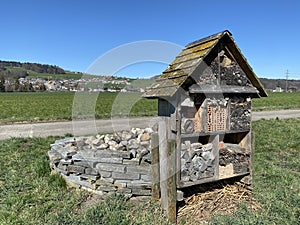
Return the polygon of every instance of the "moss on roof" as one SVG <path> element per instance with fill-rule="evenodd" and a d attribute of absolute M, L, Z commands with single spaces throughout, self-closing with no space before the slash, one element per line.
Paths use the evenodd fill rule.
<path fill-rule="evenodd" d="M 166 69 L 160 76 L 155 83 L 150 86 L 144 94 L 143 97 L 151 98 L 164 97 L 169 97 L 173 96 L 180 87 L 200 64 L 205 58 L 220 41 L 222 37 L 226 36 L 229 37 L 230 46 L 239 58 L 240 63 L 245 64 L 241 67 L 246 68 L 246 73 L 249 78 L 253 84 L 259 91 L 261 96 L 267 96 L 257 77 L 248 63 L 233 40 L 229 31 L 225 30 L 226 31 L 221 32 L 199 40 L 189 43 L 182 51 Z"/>

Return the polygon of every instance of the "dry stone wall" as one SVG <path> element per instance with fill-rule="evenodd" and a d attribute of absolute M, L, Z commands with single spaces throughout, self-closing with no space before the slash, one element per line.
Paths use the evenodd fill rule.
<path fill-rule="evenodd" d="M 136 128 L 129 131 L 123 131 L 112 134 L 100 135 L 88 137 L 68 138 L 58 140 L 51 145 L 51 149 L 48 154 L 52 171 L 61 174 L 65 179 L 69 185 L 96 193 L 101 195 L 114 192 L 123 193 L 129 196 L 146 196 L 151 195 L 151 182 L 152 182 L 150 169 L 151 161 L 150 143 L 153 130 L 150 128 L 142 129 Z"/>

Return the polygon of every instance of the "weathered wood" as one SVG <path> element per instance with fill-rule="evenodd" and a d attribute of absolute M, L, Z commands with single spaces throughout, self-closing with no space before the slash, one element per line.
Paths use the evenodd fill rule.
<path fill-rule="evenodd" d="M 215 157 L 214 162 L 214 177 L 217 178 L 219 177 L 219 138 L 220 140 L 219 135 L 216 135 L 213 140 L 212 142 L 213 148 L 213 150 L 212 151 Z"/>
<path fill-rule="evenodd" d="M 177 111 L 176 109 L 177 116 L 176 121 L 177 119 L 177 128 L 176 143 L 177 147 L 176 152 L 176 186 L 179 186 L 180 179 L 181 177 L 181 172 L 180 174 L 181 168 L 181 159 L 180 161 L 181 155 L 181 117 L 182 119 L 181 115 L 182 111 L 181 113 L 182 108 L 181 105 L 181 101 L 179 101 L 177 103 Z M 183 98 L 182 95 L 179 94 L 178 96 L 179 100 L 180 100 Z"/>
<path fill-rule="evenodd" d="M 254 133 L 252 132 L 248 132 L 246 136 L 244 137 L 240 143 L 240 147 L 241 146 L 245 148 L 249 151 L 250 149 L 250 160 L 248 162 L 249 173 L 251 173 L 247 176 L 243 177 L 241 181 L 246 184 L 249 185 L 253 184 L 252 183 L 253 164 L 254 142 Z"/>
<path fill-rule="evenodd" d="M 166 168 L 168 177 L 167 180 L 167 193 L 168 197 L 167 206 L 167 215 L 170 221 L 176 223 L 176 204 L 177 200 L 176 181 L 176 141 L 174 140 L 168 140 L 167 145 L 167 154 L 168 158 L 167 162 L 167 166 Z"/>
<path fill-rule="evenodd" d="M 168 199 L 167 192 L 167 169 L 166 171 L 167 165 L 167 118 L 165 117 L 159 117 L 158 125 L 159 147 L 159 154 L 160 174 L 160 188 L 161 200 L 161 204 L 162 208 L 166 210 L 167 208 L 167 197 Z"/>
<path fill-rule="evenodd" d="M 159 156 L 159 140 L 158 135 L 157 133 L 153 133 L 151 137 L 151 151 L 152 159 L 151 163 L 152 181 L 152 199 L 154 200 L 158 200 L 160 197 L 160 175 Z"/>

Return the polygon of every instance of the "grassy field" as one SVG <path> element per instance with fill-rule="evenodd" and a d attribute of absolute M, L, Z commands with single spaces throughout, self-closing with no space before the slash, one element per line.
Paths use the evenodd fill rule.
<path fill-rule="evenodd" d="M 267 110 L 288 109 L 296 109 L 294 108 L 300 109 L 300 92 L 288 93 L 280 93 L 276 92 L 278 93 L 269 93 L 269 96 L 266 98 L 253 99 L 253 106 L 254 110 L 258 111 Z"/>
<path fill-rule="evenodd" d="M 122 116 L 126 115 L 135 116 L 151 116 L 157 114 L 157 107 L 156 100 L 141 99 L 140 93 L 120 93 L 119 95 L 116 93 L 99 93 L 101 94 L 89 93 L 81 94 L 75 99 L 79 99 L 79 104 L 75 104 L 73 109 L 74 92 L 42 92 L 40 93 L 0 93 L 0 122 L 43 121 L 68 120 L 72 120 L 72 110 L 74 115 L 81 118 L 90 117 L 92 112 L 97 119 L 104 118 L 110 118 L 112 115 L 112 109 L 116 109 L 115 105 L 118 105 L 120 110 L 113 110 L 113 114 L 117 116 Z M 97 99 L 96 104 L 91 103 L 93 98 Z"/>
<path fill-rule="evenodd" d="M 42 121 L 65 120 L 72 120 L 72 111 L 76 117 L 84 118 L 94 116 L 98 119 L 103 118 L 110 118 L 112 115 L 117 116 L 124 116 L 129 114 L 131 116 L 153 116 L 157 115 L 157 100 L 142 99 L 140 93 L 99 93 L 101 94 L 90 93 L 80 94 L 80 104 L 75 104 L 73 109 L 74 92 L 43 92 L 41 93 L 0 93 L 0 122 Z M 300 92 L 296 93 L 270 93 L 269 98 L 254 99 L 253 106 L 254 110 L 266 110 L 283 109 L 300 108 Z M 93 98 L 97 99 L 96 104 L 91 103 Z"/>
<path fill-rule="evenodd" d="M 162 214 L 158 204 L 149 202 L 138 204 L 127 203 L 122 196 L 112 196 L 101 202 L 95 201 L 96 197 L 88 193 L 67 189 L 64 181 L 58 175 L 50 175 L 49 162 L 47 156 L 49 144 L 54 142 L 58 137 L 50 137 L 46 138 L 29 138 L 25 139 L 15 138 L 0 142 L 0 225 L 13 224 L 115 224 L 168 224 Z M 212 224 L 288 224 L 292 225 L 299 224 L 300 218 L 300 132 L 300 119 L 292 119 L 288 120 L 273 120 L 267 121 L 263 120 L 255 122 L 253 128 L 255 135 L 254 188 L 254 195 L 262 207 L 259 211 L 252 211 L 242 205 L 234 215 L 213 215 Z M 187 220 L 190 224 L 194 221 Z"/>

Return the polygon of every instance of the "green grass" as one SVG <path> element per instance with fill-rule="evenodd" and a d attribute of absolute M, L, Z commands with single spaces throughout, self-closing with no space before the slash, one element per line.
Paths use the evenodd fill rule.
<path fill-rule="evenodd" d="M 257 111 L 268 110 L 292 109 L 300 109 L 300 92 L 288 93 L 283 92 L 281 93 L 268 93 L 270 97 L 265 98 L 253 99 L 253 109 Z"/>
<path fill-rule="evenodd" d="M 27 71 L 29 75 L 28 74 L 27 79 L 34 78 L 42 78 L 48 80 L 46 79 L 53 80 L 58 80 L 73 79 L 77 80 L 82 78 L 83 75 L 79 73 L 71 72 L 67 72 L 64 74 L 53 74 L 43 73 L 39 73 L 29 70 Z"/>
<path fill-rule="evenodd" d="M 156 100 L 141 99 L 141 93 L 120 93 L 119 95 L 116 93 L 100 93 L 99 95 L 94 93 L 80 93 L 75 99 L 79 99 L 79 103 L 74 105 L 74 111 L 73 108 L 74 92 L 43 92 L 41 93 L 0 93 L 0 122 L 41 121 L 70 120 L 72 119 L 72 113 L 82 119 L 94 116 L 98 119 L 103 118 L 110 118 L 112 115 L 117 116 L 125 116 L 129 114 L 131 116 L 152 116 L 157 114 L 157 104 Z M 92 99 L 96 99 L 96 106 L 92 103 Z"/>
<path fill-rule="evenodd" d="M 162 212 L 158 204 L 149 202 L 138 204 L 134 204 L 125 201 L 123 197 L 119 195 L 109 197 L 102 201 L 93 203 L 89 200 L 92 194 L 67 188 L 63 179 L 56 175 L 50 175 L 49 162 L 47 156 L 48 146 L 60 137 L 50 137 L 46 138 L 14 138 L 0 142 L 0 225 L 13 224 L 167 224 L 166 219 L 162 216 Z M 288 224 L 292 225 L 299 224 L 300 218 L 300 132 L 300 119 L 290 119 L 288 120 L 263 120 L 254 122 L 253 127 L 255 134 L 254 179 L 254 195 L 261 206 L 260 211 L 251 211 L 243 204 L 234 215 L 214 215 L 212 224 Z"/>
<path fill-rule="evenodd" d="M 253 128 L 255 135 L 254 176 L 254 196 L 261 205 L 262 209 L 257 212 L 252 212 L 243 206 L 234 216 L 216 216 L 213 224 L 279 224 L 290 224 L 291 225 L 300 224 L 300 135 L 300 119 L 291 119 L 289 120 L 271 120 L 267 121 L 263 120 L 255 122 Z"/>
<path fill-rule="evenodd" d="M 143 204 L 142 210 L 136 205 L 125 201 L 124 197 L 119 195 L 108 197 L 103 201 L 97 203 L 89 202 L 91 195 L 90 193 L 67 189 L 65 182 L 59 175 L 50 175 L 49 162 L 47 156 L 47 152 L 49 149 L 49 144 L 54 142 L 58 137 L 50 137 L 46 138 L 27 138 L 29 139 L 15 138 L 0 142 L 0 225 L 21 224 L 52 224 L 125 224 L 161 224 L 165 220 L 161 213 L 157 203 L 153 204 L 149 202 Z"/>
<path fill-rule="evenodd" d="M 0 93 L 0 122 L 42 121 L 65 120 L 72 120 L 72 113 L 79 118 L 90 118 L 94 117 L 98 119 L 103 118 L 109 118 L 113 116 L 155 116 L 157 115 L 157 100 L 145 99 L 141 99 L 141 93 L 99 93 L 81 93 L 77 95 L 76 99 L 80 99 L 80 104 L 75 104 L 73 109 L 74 92 L 43 92 L 41 93 Z M 300 92 L 296 93 L 270 93 L 269 98 L 253 99 L 253 109 L 258 111 L 263 110 L 288 109 L 296 108 L 300 110 Z M 92 99 L 97 99 L 96 104 L 93 103 Z"/>

